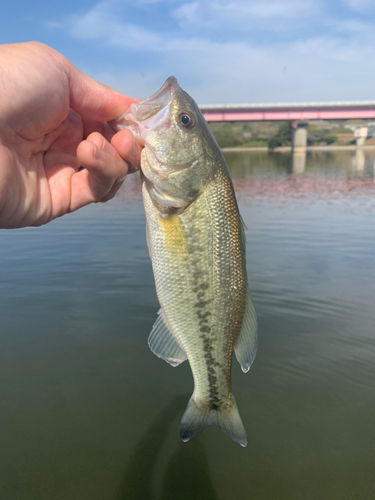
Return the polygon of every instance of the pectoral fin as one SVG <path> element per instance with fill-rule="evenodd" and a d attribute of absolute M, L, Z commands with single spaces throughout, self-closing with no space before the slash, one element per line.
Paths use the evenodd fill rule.
<path fill-rule="evenodd" d="M 148 344 L 152 352 L 157 356 L 165 360 L 174 367 L 177 366 L 187 359 L 186 353 L 179 345 L 168 329 L 164 319 L 162 310 L 160 309 L 158 313 L 159 315 L 155 323 L 154 324 L 148 340 Z"/>
<path fill-rule="evenodd" d="M 245 311 L 241 329 L 234 348 L 236 357 L 241 366 L 242 371 L 246 373 L 249 371 L 250 367 L 254 360 L 256 355 L 258 342 L 257 329 L 257 319 L 256 314 L 249 290 L 247 293 Z"/>

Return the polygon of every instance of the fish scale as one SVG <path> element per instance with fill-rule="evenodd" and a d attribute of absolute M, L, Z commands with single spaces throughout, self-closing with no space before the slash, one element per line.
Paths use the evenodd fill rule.
<path fill-rule="evenodd" d="M 130 112 L 116 120 L 114 126 L 118 129 L 124 127 L 130 128 L 136 137 L 145 147 L 141 160 L 143 198 L 146 216 L 148 244 L 159 302 L 161 307 L 158 318 L 149 337 L 150 348 L 158 356 L 175 366 L 188 359 L 194 379 L 194 391 L 180 425 L 180 436 L 185 442 L 208 425 L 216 425 L 241 445 L 246 446 L 247 438 L 231 388 L 231 365 L 234 351 L 243 371 L 247 372 L 254 359 L 257 347 L 257 326 L 256 315 L 248 289 L 246 269 L 244 228 L 225 161 L 208 126 L 193 99 L 180 89 L 172 76 L 155 95 L 145 101 L 132 105 Z"/>

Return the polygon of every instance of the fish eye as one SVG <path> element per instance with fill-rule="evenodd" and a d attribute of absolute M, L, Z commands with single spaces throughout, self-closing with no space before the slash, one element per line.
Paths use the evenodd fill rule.
<path fill-rule="evenodd" d="M 185 111 L 184 111 L 180 113 L 178 118 L 179 122 L 179 124 L 185 128 L 191 129 L 195 124 L 195 118 L 193 114 L 189 112 Z"/>

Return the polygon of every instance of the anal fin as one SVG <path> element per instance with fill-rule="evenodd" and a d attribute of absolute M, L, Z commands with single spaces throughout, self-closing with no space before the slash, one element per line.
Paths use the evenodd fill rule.
<path fill-rule="evenodd" d="M 254 360 L 256 355 L 258 343 L 257 320 L 256 314 L 250 293 L 249 290 L 247 293 L 245 310 L 241 329 L 234 348 L 236 357 L 241 366 L 242 371 L 246 373 L 249 371 L 250 367 Z"/>
<path fill-rule="evenodd" d="M 158 317 L 148 338 L 148 344 L 152 352 L 159 358 L 163 359 L 174 367 L 177 366 L 187 359 L 186 353 L 179 345 L 168 329 L 164 319 L 162 310 L 160 309 L 158 313 Z"/>

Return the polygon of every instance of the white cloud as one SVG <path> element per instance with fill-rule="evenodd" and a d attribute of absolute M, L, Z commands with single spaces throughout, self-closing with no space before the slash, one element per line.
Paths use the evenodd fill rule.
<path fill-rule="evenodd" d="M 302 2 L 301 0 L 271 0 L 269 1 L 255 1 L 251 2 L 245 1 L 218 1 L 212 2 L 213 11 L 220 12 L 227 16 L 242 18 L 244 16 L 248 19 L 265 19 L 276 18 L 280 20 L 285 19 L 292 19 L 309 16 L 311 12 L 317 10 L 317 4 L 312 0 L 306 0 Z"/>
<path fill-rule="evenodd" d="M 153 47 L 160 41 L 158 36 L 143 28 L 134 24 L 128 23 L 124 23 L 118 20 L 116 10 L 113 9 L 113 2 L 105 2 L 100 3 L 95 6 L 84 15 L 79 15 L 71 16 L 66 22 L 70 36 L 87 40 L 102 39 L 107 45 L 111 45 L 125 48 L 146 49 Z"/>
<path fill-rule="evenodd" d="M 186 3 L 176 9 L 173 13 L 174 17 L 182 22 L 187 22 L 192 24 L 195 23 L 200 22 L 200 13 L 202 9 L 200 2 L 196 1 L 194 2 Z"/>
<path fill-rule="evenodd" d="M 91 75 L 125 93 L 143 98 L 154 93 L 171 73 L 181 80 L 181 84 L 199 102 L 244 102 L 370 99 L 374 96 L 375 67 L 370 64 L 375 40 L 373 26 L 353 19 L 339 21 L 323 15 L 318 26 L 324 35 L 298 33 L 293 35 L 293 26 L 300 26 L 308 16 L 319 11 L 319 4 L 313 1 L 301 3 L 294 0 L 269 3 L 215 0 L 207 3 L 198 0 L 184 4 L 175 10 L 175 2 L 167 3 L 171 8 L 165 15 L 170 29 L 157 30 L 158 23 L 136 24 L 128 3 L 122 3 L 123 9 L 119 12 L 117 2 L 103 2 L 95 6 L 83 15 L 71 17 L 64 22 L 70 36 L 91 41 L 96 40 L 101 46 L 119 49 L 138 61 L 139 70 L 121 65 L 117 72 L 104 73 L 98 68 L 91 70 Z M 288 27 L 287 36 L 276 39 L 270 37 L 262 41 L 246 33 L 239 37 L 235 27 L 237 20 L 232 17 L 232 25 L 228 22 L 231 5 L 236 7 L 235 15 L 243 21 L 258 16 L 259 24 L 265 19 Z M 191 28 L 195 24 L 201 27 L 205 22 L 208 29 L 195 31 Z M 226 37 L 217 37 L 214 29 L 225 30 Z M 178 20 L 182 29 L 177 29 L 173 18 Z M 204 16 L 202 9 L 209 9 L 210 15 Z"/>
<path fill-rule="evenodd" d="M 182 50 L 172 51 L 171 47 L 161 54 L 158 69 L 142 80 L 137 75 L 121 78 L 118 83 L 105 81 L 126 93 L 144 98 L 155 92 L 169 75 L 173 74 L 179 79 L 182 86 L 200 103 L 229 102 L 258 102 L 369 99 L 373 97 L 372 83 L 375 78 L 375 70 L 368 64 L 364 72 L 359 63 L 367 61 L 371 53 L 370 49 L 360 52 L 356 46 L 341 46 L 338 40 L 321 38 L 279 46 L 273 46 L 268 48 L 252 47 L 244 44 L 192 41 Z M 195 82 L 189 83 L 193 75 Z M 286 74 L 283 70 L 284 65 L 287 69 Z"/>
<path fill-rule="evenodd" d="M 248 1 L 244 0 L 212 0 L 208 2 L 204 0 L 185 3 L 174 10 L 173 15 L 179 22 L 182 29 L 187 25 L 194 28 L 203 27 L 216 27 L 222 29 L 226 29 L 235 26 L 248 30 L 255 28 L 272 29 L 285 29 L 289 27 L 284 25 L 291 21 L 307 19 L 320 13 L 320 5 L 318 0 L 272 0 L 266 2 L 263 0 Z M 280 26 L 280 22 L 285 24 Z"/>
<path fill-rule="evenodd" d="M 346 34 L 357 36 L 357 35 L 362 36 L 372 34 L 374 30 L 374 26 L 369 23 L 354 19 L 346 20 L 342 20 L 328 19 L 324 21 L 324 25 L 328 28 L 337 33 L 348 33 Z"/>
<path fill-rule="evenodd" d="M 374 6 L 374 4 L 373 0 L 343 0 L 344 4 L 351 9 L 361 12 L 364 12 L 368 10 L 373 10 Z"/>

